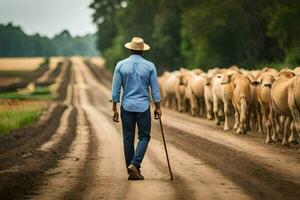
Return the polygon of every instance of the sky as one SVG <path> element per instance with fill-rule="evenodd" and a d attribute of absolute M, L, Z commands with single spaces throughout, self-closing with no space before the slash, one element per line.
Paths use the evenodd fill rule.
<path fill-rule="evenodd" d="M 51 37 L 65 29 L 67 29 L 73 36 L 78 35 L 83 35 L 89 33 L 93 33 L 96 31 L 96 27 L 93 25 L 91 16 L 94 11 L 88 7 L 92 0 L 0 0 L 0 23 L 5 24 L 12 21 L 14 25 L 18 25 L 22 27 L 23 31 L 29 34 L 38 33 L 42 35 Z"/>

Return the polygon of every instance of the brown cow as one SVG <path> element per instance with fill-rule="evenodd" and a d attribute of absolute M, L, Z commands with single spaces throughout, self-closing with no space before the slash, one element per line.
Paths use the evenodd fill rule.
<path fill-rule="evenodd" d="M 297 142 L 295 130 L 299 131 L 299 114 L 300 110 L 298 109 L 299 93 L 296 89 L 298 87 L 297 84 L 299 80 L 298 76 L 295 77 L 295 73 L 291 70 L 286 69 L 281 71 L 278 75 L 278 79 L 273 83 L 271 90 L 271 94 L 272 104 L 276 114 L 281 115 L 285 117 L 284 126 L 284 133 L 282 143 L 282 145 L 287 145 L 292 142 Z M 276 117 L 271 118 L 273 124 L 275 124 Z M 295 123 L 291 123 L 294 117 Z M 289 140 L 288 138 L 291 130 L 292 130 Z"/>

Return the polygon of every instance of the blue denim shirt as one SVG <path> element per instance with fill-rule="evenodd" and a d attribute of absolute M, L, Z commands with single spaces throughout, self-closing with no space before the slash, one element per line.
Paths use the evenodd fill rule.
<path fill-rule="evenodd" d="M 120 98 L 121 86 L 123 90 L 122 99 L 122 106 L 126 111 L 135 112 L 142 112 L 146 111 L 149 107 L 150 98 L 149 87 L 150 85 L 151 89 L 152 97 L 155 103 L 160 102 L 160 93 L 158 84 L 157 75 L 156 69 L 153 63 L 148 61 L 139 55 L 133 55 L 119 62 L 118 63 L 114 71 L 112 90 L 112 102 L 119 102 Z"/>

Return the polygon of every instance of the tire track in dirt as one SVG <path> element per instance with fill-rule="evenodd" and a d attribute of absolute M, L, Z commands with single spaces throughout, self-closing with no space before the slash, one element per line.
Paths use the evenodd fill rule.
<path fill-rule="evenodd" d="M 121 142 L 117 136 L 115 131 L 113 127 L 103 119 L 101 117 L 101 113 L 94 109 L 89 102 L 85 91 L 88 87 L 82 71 L 83 66 L 77 63 L 75 66 L 76 73 L 76 79 L 80 86 L 79 93 L 81 105 L 86 115 L 88 121 L 93 132 L 95 133 L 98 149 L 96 149 L 96 153 L 95 157 L 97 162 L 93 162 L 93 165 L 91 166 L 94 177 L 85 184 L 85 188 L 81 195 L 82 196 L 87 199 L 106 198 L 122 198 L 125 193 L 126 189 L 126 185 L 122 184 L 122 178 L 127 177 L 121 172 L 124 172 L 123 167 L 122 156 L 121 145 L 117 144 L 118 140 Z M 107 188 L 112 188 L 111 192 L 107 192 Z M 115 162 L 112 166 L 111 162 Z"/>
<path fill-rule="evenodd" d="M 57 105 L 54 104 L 50 106 L 50 111 L 49 118 L 42 116 L 38 124 L 27 127 L 26 128 L 17 130 L 9 135 L 7 139 L 3 139 L 3 146 L 1 143 L 0 157 L 0 161 L 1 165 L 0 167 L 0 171 L 7 169 L 10 167 L 19 163 L 20 165 L 23 161 L 23 157 L 30 153 L 38 147 L 43 143 L 47 141 L 59 126 L 60 119 L 62 115 L 66 108 L 65 106 Z"/>
<path fill-rule="evenodd" d="M 168 115 L 164 115 L 164 121 L 167 126 L 186 132 L 188 132 L 192 135 L 202 138 L 206 139 L 206 140 L 235 150 L 239 152 L 248 154 L 249 156 L 253 158 L 255 162 L 266 167 L 271 171 L 275 171 L 273 166 L 276 166 L 278 173 L 283 177 L 285 177 L 296 184 L 300 185 L 300 167 L 299 156 L 295 157 L 287 155 L 285 155 L 278 151 L 275 151 L 267 146 L 257 144 L 253 141 L 245 140 L 241 137 L 223 132 L 221 132 L 215 128 L 207 126 L 207 124 L 199 123 L 201 119 L 199 121 L 197 118 L 198 123 L 195 123 L 194 119 L 186 115 L 182 117 L 179 117 L 171 111 L 165 110 Z"/>
<path fill-rule="evenodd" d="M 169 144 L 168 147 L 171 158 L 171 163 L 173 167 L 174 179 L 174 183 L 177 188 L 177 199 L 251 199 L 244 193 L 243 188 L 241 188 L 237 185 L 224 176 L 222 174 L 220 171 L 213 168 L 208 165 L 200 159 L 190 155 L 182 151 L 173 145 Z M 150 157 L 156 161 L 157 165 L 165 168 L 165 173 L 168 174 L 168 171 L 166 163 L 166 159 L 162 156 L 156 156 L 162 154 L 164 150 L 162 142 L 157 140 L 156 138 L 153 138 L 151 145 L 149 149 Z M 182 189 L 183 185 L 186 188 Z"/>
<path fill-rule="evenodd" d="M 69 148 L 70 149 L 68 153 L 62 159 L 58 161 L 58 165 L 54 168 L 48 171 L 48 176 L 37 193 L 39 193 L 32 199 L 40 199 L 44 200 L 51 199 L 64 199 L 67 197 L 65 195 L 77 185 L 80 181 L 81 173 L 86 166 L 87 158 L 88 154 L 88 150 L 91 138 L 89 129 L 85 115 L 80 105 L 79 99 L 79 95 L 77 91 L 76 85 L 76 81 L 72 69 L 72 84 L 69 85 L 68 90 L 72 90 L 68 93 L 70 97 L 65 101 L 71 103 L 77 109 L 78 115 L 76 125 L 76 136 Z M 50 145 L 45 144 L 44 148 Z"/>
<path fill-rule="evenodd" d="M 53 145 L 51 149 L 48 149 L 49 151 L 34 150 L 22 158 L 22 162 L 19 164 L 11 166 L 9 169 L 3 170 L 0 173 L 1 180 L 0 185 L 0 196 L 6 199 L 25 199 L 24 195 L 30 195 L 34 194 L 34 188 L 38 187 L 40 181 L 47 169 L 55 166 L 57 160 L 65 154 L 70 143 L 73 139 L 75 126 L 74 120 L 76 120 L 76 110 L 74 109 L 68 113 L 70 115 L 63 115 L 61 121 L 67 121 L 69 125 L 62 125 L 68 127 L 67 132 L 64 136 L 60 142 Z M 68 118 L 68 120 L 62 119 L 64 118 Z M 24 184 L 24 179 L 26 181 Z"/>
<path fill-rule="evenodd" d="M 221 173 L 242 187 L 247 193 L 249 195 L 256 199 L 282 199 L 286 197 L 290 199 L 299 199 L 299 186 L 280 174 L 277 170 L 275 165 L 271 171 L 262 164 L 257 162 L 251 157 L 244 152 L 240 152 L 227 147 L 193 135 L 181 130 L 171 127 L 165 126 L 167 132 L 171 133 L 168 138 L 169 143 L 173 144 L 178 148 L 202 160 L 216 169 L 220 170 Z M 158 125 L 154 126 L 158 129 Z M 156 135 L 155 137 L 160 137 Z"/>

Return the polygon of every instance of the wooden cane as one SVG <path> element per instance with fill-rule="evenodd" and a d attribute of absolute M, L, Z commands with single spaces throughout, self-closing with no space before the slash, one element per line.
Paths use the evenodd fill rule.
<path fill-rule="evenodd" d="M 163 128 L 161 118 L 159 118 L 160 126 L 163 140 L 165 152 L 167 160 L 169 170 L 170 174 L 171 181 L 172 179 L 173 181 L 173 176 L 170 164 L 168 153 L 165 139 Z"/>

